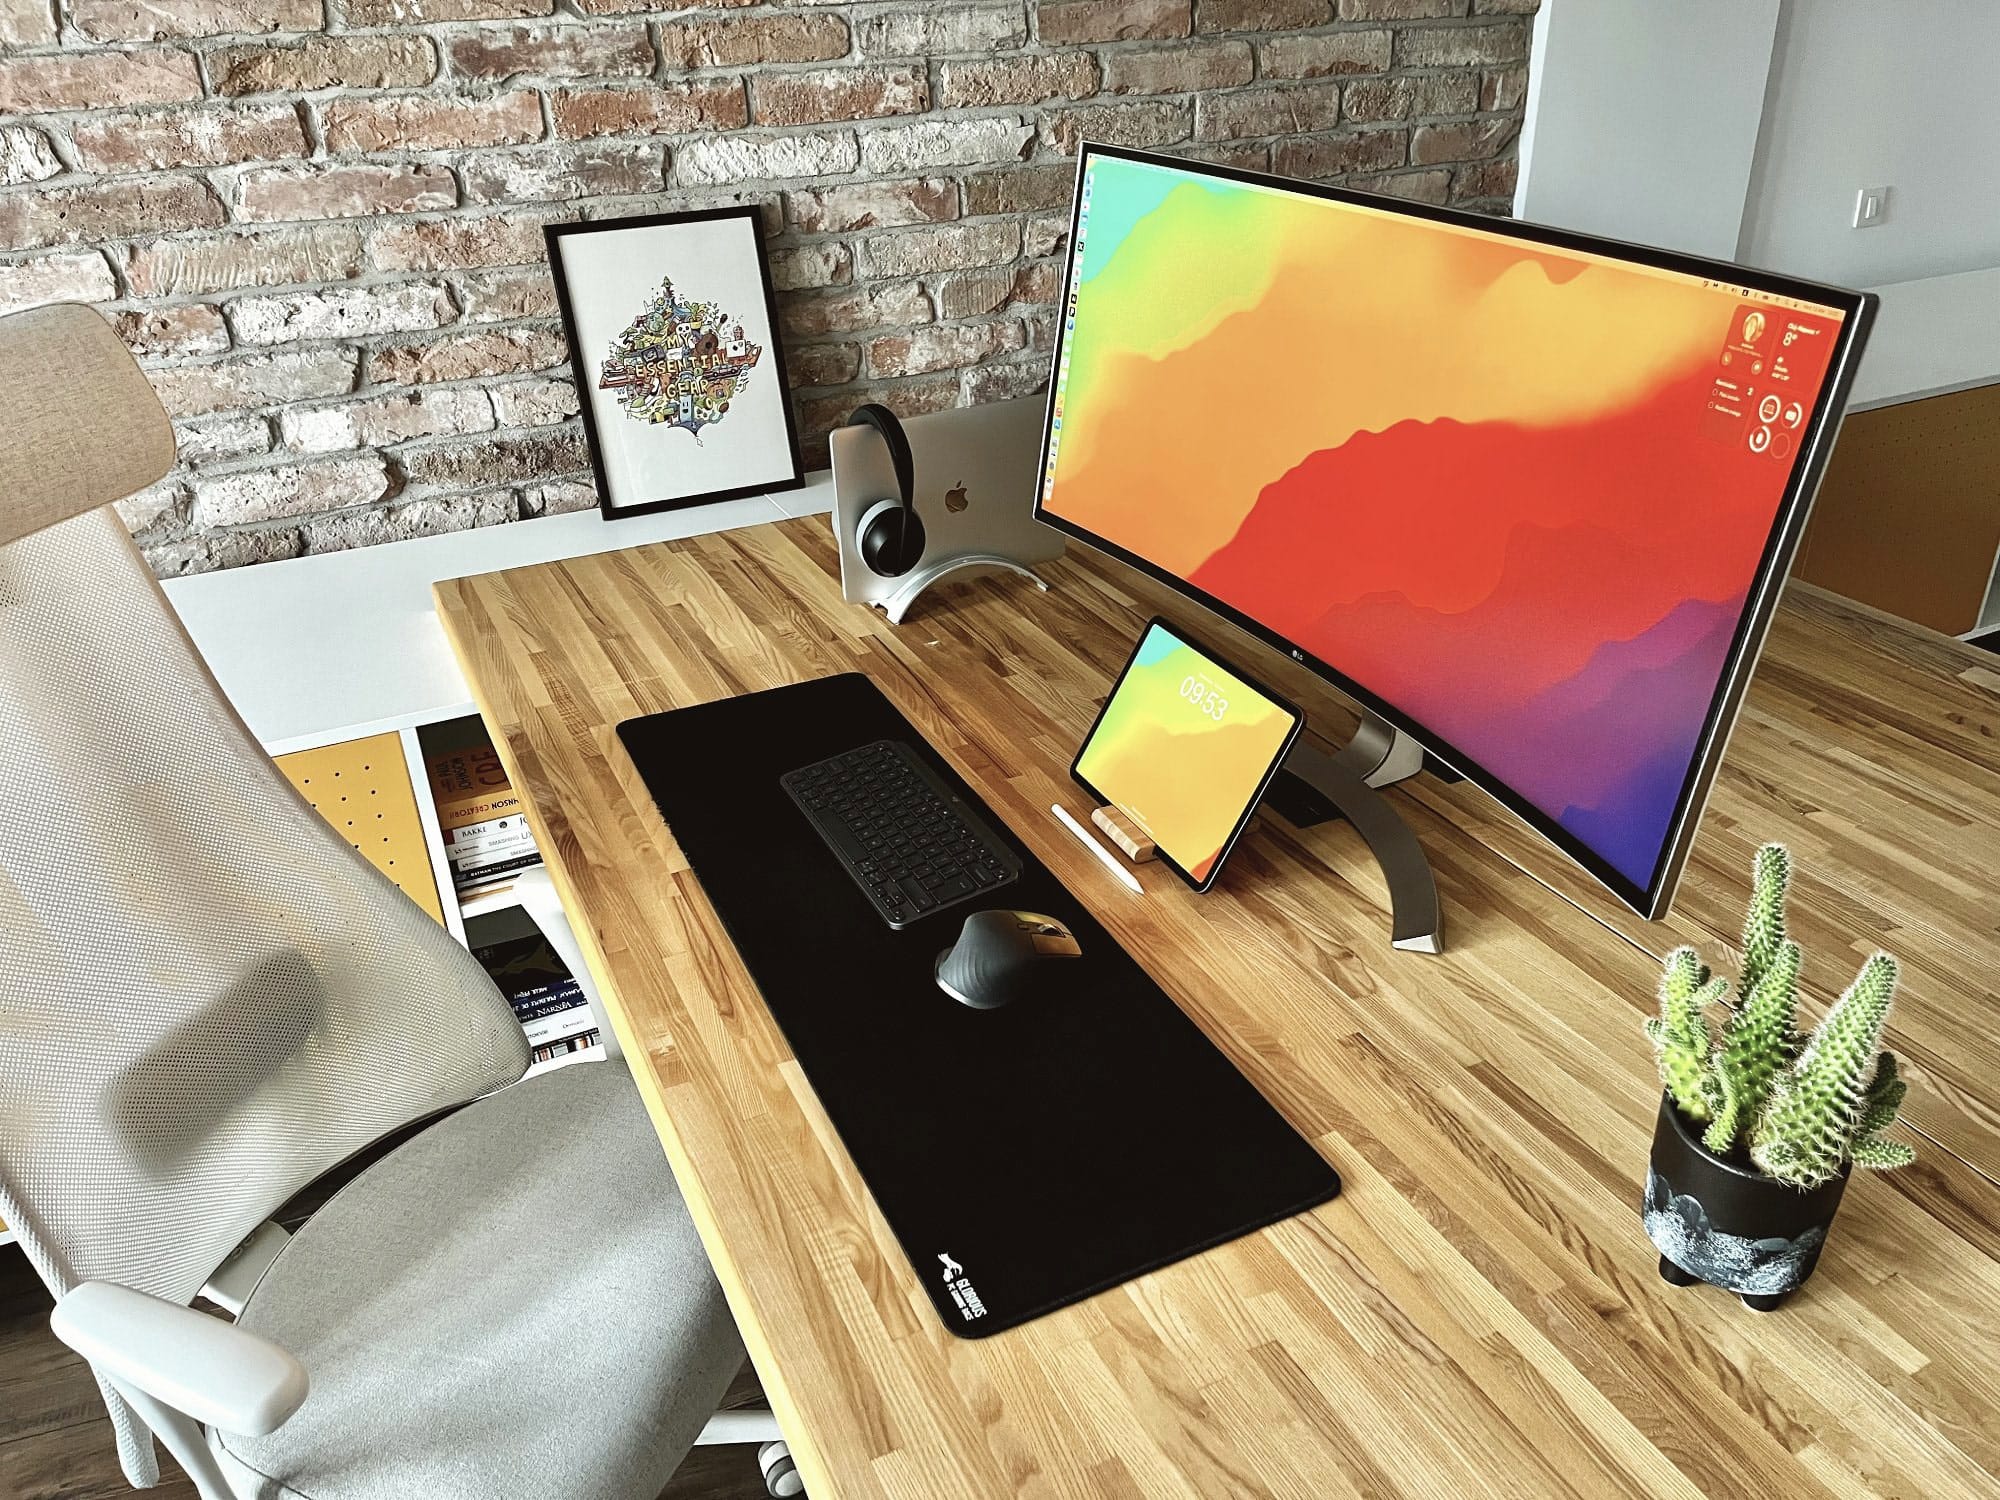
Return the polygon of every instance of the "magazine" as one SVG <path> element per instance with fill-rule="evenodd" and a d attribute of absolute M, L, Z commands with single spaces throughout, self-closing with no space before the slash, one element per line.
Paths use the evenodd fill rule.
<path fill-rule="evenodd" d="M 470 917 L 466 924 L 468 946 L 510 1003 L 534 1054 L 530 1071 L 602 1055 L 602 1039 L 582 989 L 532 919 L 518 906 Z"/>

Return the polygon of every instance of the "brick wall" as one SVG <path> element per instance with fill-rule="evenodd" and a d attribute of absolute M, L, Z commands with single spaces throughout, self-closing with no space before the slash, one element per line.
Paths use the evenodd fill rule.
<path fill-rule="evenodd" d="M 123 507 L 162 575 L 545 514 L 595 503 L 539 233 L 543 222 L 745 201 L 761 206 L 809 466 L 824 463 L 824 432 L 862 398 L 912 414 L 1041 390 L 1059 284 L 1075 141 L 1092 137 L 1504 213 L 1510 195 L 1533 0 L 969 0 L 965 3 L 790 3 L 660 14 L 639 1 L 461 0 L 0 0 L 0 311 L 66 298 L 100 305 L 148 367 L 178 426 L 183 462 L 171 478 Z"/>

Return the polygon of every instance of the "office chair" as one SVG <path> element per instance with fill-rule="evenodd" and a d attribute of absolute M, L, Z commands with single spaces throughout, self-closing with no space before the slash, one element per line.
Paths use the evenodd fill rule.
<path fill-rule="evenodd" d="M 167 415 L 120 340 L 92 310 L 53 305 L 0 320 L 0 921 L 0 1212 L 57 1298 L 53 1328 L 94 1365 L 131 1483 L 155 1483 L 157 1435 L 210 1500 L 654 1497 L 696 1441 L 759 1441 L 773 1494 L 798 1490 L 769 1413 L 715 1413 L 745 1351 L 629 1074 L 621 1062 L 579 1064 L 521 1083 L 529 1051 L 509 1006 L 470 954 L 346 845 L 285 782 L 219 691 L 110 505 L 166 473 L 176 451 Z M 365 1169 L 290 1237 L 269 1216 L 303 1186 L 395 1131 L 443 1115 Z M 190 1307 L 201 1292 L 237 1315 L 232 1323 Z"/>

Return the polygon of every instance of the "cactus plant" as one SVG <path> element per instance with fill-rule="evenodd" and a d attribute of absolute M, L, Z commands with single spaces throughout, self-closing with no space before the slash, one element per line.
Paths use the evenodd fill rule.
<path fill-rule="evenodd" d="M 1721 999 L 1727 984 L 1719 991 L 1707 976 L 1693 947 L 1681 947 L 1668 956 L 1660 987 L 1661 1014 L 1646 1021 L 1646 1030 L 1655 1047 L 1662 1081 L 1682 1112 L 1694 1121 L 1708 1120 L 1712 1114 L 1713 1043 L 1705 1016 L 1707 1004 Z"/>
<path fill-rule="evenodd" d="M 1738 1003 L 1730 1008 L 1719 1035 L 1712 1033 L 1706 1012 L 1729 998 L 1728 980 L 1708 974 L 1694 948 L 1681 947 L 1668 954 L 1660 988 L 1660 1013 L 1646 1022 L 1663 1086 L 1685 1120 L 1703 1125 L 1702 1144 L 1715 1155 L 1746 1158 L 1767 1175 L 1803 1191 L 1827 1182 L 1849 1165 L 1884 1169 L 1907 1164 L 1915 1156 L 1909 1145 L 1886 1136 L 1908 1091 L 1893 1055 L 1880 1046 L 1898 975 L 1895 959 L 1876 953 L 1809 1037 L 1801 1035 L 1797 1014 L 1802 952 L 1786 935 L 1785 904 L 1791 872 L 1791 858 L 1782 845 L 1766 844 L 1756 855 L 1752 900 L 1746 917 Z"/>
<path fill-rule="evenodd" d="M 1855 1156 L 1858 1163 L 1874 1167 L 1902 1166 L 1914 1159 L 1914 1153 L 1906 1144 L 1883 1138 L 1880 1133 L 1895 1122 L 1903 1099 L 1908 1092 L 1908 1082 L 1899 1076 L 1897 1060 L 1893 1053 L 1885 1050 L 1881 1054 L 1857 1128 L 1855 1143 Z M 1860 1162 L 1863 1147 L 1876 1159 L 1866 1162 Z"/>
<path fill-rule="evenodd" d="M 1782 845 L 1773 843 L 1762 846 L 1754 857 L 1752 897 L 1746 914 L 1742 943 L 1743 960 L 1740 984 L 1746 997 L 1756 988 L 1766 971 L 1774 964 L 1786 941 L 1785 907 L 1791 872 L 1790 852 Z"/>
<path fill-rule="evenodd" d="M 1870 1081 L 1881 1072 L 1880 1038 L 1897 980 L 1897 965 L 1889 955 L 1879 952 L 1868 959 L 1855 980 L 1818 1027 L 1791 1069 L 1778 1076 L 1749 1144 L 1751 1159 L 1769 1175 L 1803 1189 L 1835 1176 L 1853 1155 L 1870 1102 Z M 1871 1145 L 1862 1154 L 1874 1155 Z"/>
<path fill-rule="evenodd" d="M 1793 1036 L 1802 953 L 1797 943 L 1785 940 L 1754 982 L 1747 980 L 1744 998 L 1730 1018 L 1715 1058 L 1729 1108 L 1715 1114 L 1703 1142 L 1719 1154 L 1727 1152 L 1748 1124 L 1760 1118 L 1775 1081 L 1792 1062 L 1795 1045 Z"/>

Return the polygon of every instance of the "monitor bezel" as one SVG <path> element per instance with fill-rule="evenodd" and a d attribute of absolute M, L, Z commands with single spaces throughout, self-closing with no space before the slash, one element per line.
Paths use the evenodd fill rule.
<path fill-rule="evenodd" d="M 1062 289 L 1057 311 L 1033 500 L 1034 519 L 1137 570 L 1282 653 L 1423 746 L 1431 755 L 1511 812 L 1635 912 L 1650 920 L 1663 915 L 1671 901 L 1831 452 L 1878 299 L 1874 295 L 1735 264 L 1583 233 L 1150 151 L 1079 142 Z M 1288 638 L 1182 578 L 1047 508 L 1044 503 L 1056 392 L 1078 259 L 1077 238 L 1084 175 L 1094 157 L 1125 160 L 1337 202 L 1574 252 L 1589 253 L 1837 308 L 1843 315 L 1826 375 L 1807 422 L 1687 773 L 1675 804 L 1675 814 L 1648 883 L 1636 882 L 1452 743 Z"/>

